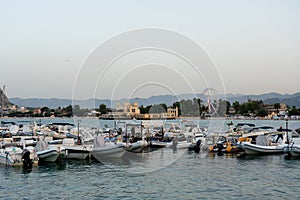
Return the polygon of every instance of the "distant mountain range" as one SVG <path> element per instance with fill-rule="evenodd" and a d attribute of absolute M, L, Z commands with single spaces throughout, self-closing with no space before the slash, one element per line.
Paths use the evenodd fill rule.
<path fill-rule="evenodd" d="M 46 106 L 52 108 L 65 107 L 69 105 L 80 105 L 81 108 L 87 108 L 89 109 L 98 108 L 100 104 L 105 104 L 109 107 L 115 107 L 116 102 L 131 102 L 129 103 L 137 102 L 141 105 L 146 106 L 155 104 L 166 103 L 167 105 L 171 105 L 175 102 L 184 99 L 188 99 L 199 98 L 206 102 L 206 97 L 202 94 L 183 94 L 178 96 L 170 95 L 164 95 L 154 96 L 147 98 L 121 99 L 120 100 L 98 99 L 92 98 L 84 100 L 61 99 L 53 98 L 25 98 L 27 99 L 19 98 L 10 98 L 9 100 L 10 102 L 19 106 L 30 107 L 42 107 Z M 230 101 L 232 103 L 235 101 L 241 102 L 245 102 L 249 99 L 256 100 L 263 100 L 263 102 L 267 104 L 271 104 L 283 102 L 287 104 L 292 107 L 293 106 L 300 107 L 300 91 L 299 93 L 291 94 L 268 93 L 257 95 L 230 94 L 226 94 L 226 95 L 226 100 Z M 225 95 L 219 95 L 217 98 L 225 99 L 224 97 Z"/>

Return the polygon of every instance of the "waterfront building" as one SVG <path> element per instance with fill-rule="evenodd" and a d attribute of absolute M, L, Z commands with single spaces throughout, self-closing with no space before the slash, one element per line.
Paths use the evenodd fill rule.
<path fill-rule="evenodd" d="M 151 119 L 174 119 L 178 117 L 178 108 L 167 108 L 166 112 L 160 113 L 149 113 L 141 114 L 140 111 L 139 106 L 137 102 L 131 104 L 128 102 L 124 102 L 126 103 L 116 103 L 116 109 L 113 110 L 115 111 L 110 112 L 107 114 L 103 114 L 101 117 L 105 119 L 134 119 L 132 118 L 141 119 L 146 119 L 144 120 Z"/>
<path fill-rule="evenodd" d="M 177 118 L 179 116 L 178 107 L 174 108 L 167 108 L 167 118 Z"/>
<path fill-rule="evenodd" d="M 123 118 L 133 118 L 138 115 L 140 114 L 140 110 L 137 102 L 135 102 L 132 104 L 131 104 L 128 102 L 123 103 L 123 104 L 118 102 L 117 104 L 116 102 L 116 111 L 114 113 L 115 116 L 119 116 Z"/>
<path fill-rule="evenodd" d="M 269 115 L 275 114 L 276 115 L 285 115 L 288 108 L 287 109 L 287 104 L 285 103 L 280 103 L 279 108 L 275 108 L 274 104 L 265 104 L 264 107 L 266 111 L 267 111 Z"/>

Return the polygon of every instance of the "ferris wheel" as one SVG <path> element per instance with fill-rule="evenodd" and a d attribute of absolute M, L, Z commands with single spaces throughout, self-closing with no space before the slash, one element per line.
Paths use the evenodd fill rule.
<path fill-rule="evenodd" d="M 217 93 L 215 89 L 211 88 L 206 88 L 203 92 L 202 94 L 205 96 L 208 109 L 208 114 L 209 114 L 213 116 L 215 116 L 219 114 L 217 112 L 218 108 L 218 103 L 215 101 L 217 100 L 216 95 Z"/>

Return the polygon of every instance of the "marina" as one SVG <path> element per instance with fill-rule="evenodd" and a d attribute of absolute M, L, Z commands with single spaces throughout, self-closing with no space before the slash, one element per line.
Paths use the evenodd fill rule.
<path fill-rule="evenodd" d="M 1 23 L 0 44 L 0 200 L 31 199 L 129 199 L 161 199 L 165 200 L 184 199 L 258 199 L 300 199 L 300 93 L 298 83 L 300 68 L 299 44 L 300 26 L 300 1 L 236 1 L 64 1 L 2 1 L 0 9 Z"/>
<path fill-rule="evenodd" d="M 299 198 L 298 187 L 300 178 L 295 175 L 299 168 L 300 160 L 288 153 L 292 149 L 297 150 L 297 145 L 287 148 L 279 154 L 256 155 L 250 155 L 242 153 L 209 152 L 209 148 L 202 148 L 198 152 L 194 151 L 194 147 L 188 146 L 168 147 L 169 141 L 163 147 L 152 150 L 144 150 L 137 153 L 125 149 L 126 142 L 108 140 L 95 131 L 97 140 L 90 148 L 90 154 L 82 159 L 69 159 L 65 154 L 60 162 L 42 162 L 25 171 L 22 167 L 14 167 L 0 164 L 1 174 L 1 191 L 12 191 L 11 199 L 19 197 L 19 193 L 12 193 L 13 189 L 21 190 L 26 196 L 34 193 L 35 198 L 54 198 L 65 199 L 71 196 L 83 199 L 92 199 L 107 198 L 111 199 L 132 198 L 132 193 L 136 199 L 153 198 L 173 199 L 179 196 L 190 199 L 201 198 L 210 199 L 221 195 L 225 198 L 238 199 L 242 196 L 247 199 L 255 199 L 264 198 L 268 195 L 283 198 L 288 194 L 291 199 Z M 94 130 L 95 126 L 102 127 L 114 127 L 114 123 L 109 120 L 83 119 L 82 117 L 80 128 L 87 127 L 88 130 Z M 207 120 L 193 120 L 194 124 L 200 127 L 210 127 L 206 133 L 206 137 L 198 140 L 202 146 L 210 134 L 215 134 L 209 124 L 214 122 Z M 270 126 L 277 127 L 283 126 L 286 121 L 254 120 L 250 122 L 260 127 L 266 124 Z M 53 118 L 55 119 L 42 119 L 42 123 L 60 122 L 72 123 L 73 119 Z M 289 121 L 289 128 L 294 129 L 299 128 L 299 121 Z M 227 125 L 232 121 L 224 121 L 224 135 L 228 130 Z M 172 120 L 165 123 L 182 124 L 182 120 Z M 181 130 L 171 128 L 181 134 L 185 127 L 195 127 L 191 125 L 183 126 Z M 71 142 L 69 137 L 65 143 L 75 147 L 77 144 Z M 240 121 L 233 121 L 233 124 L 244 123 Z M 51 184 L 51 189 L 46 189 L 48 184 Z M 0 198 L 5 198 L 4 193 L 1 193 Z M 266 187 L 266 190 L 259 190 L 260 187 Z M 61 151 L 65 151 L 65 147 L 61 146 Z M 152 144 L 162 143 L 157 140 Z M 132 121 L 124 122 L 132 125 Z M 13 119 L 17 124 L 19 119 Z M 72 137 L 73 142 L 77 140 Z M 28 119 L 33 121 L 37 119 Z M 156 121 L 154 124 L 160 123 Z M 214 142 L 218 142 L 217 138 Z"/>

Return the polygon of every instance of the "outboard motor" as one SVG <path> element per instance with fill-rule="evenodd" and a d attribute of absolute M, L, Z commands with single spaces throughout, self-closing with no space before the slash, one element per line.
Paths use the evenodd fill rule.
<path fill-rule="evenodd" d="M 117 134 L 120 135 L 122 134 L 122 128 L 118 128 L 117 130 Z"/>
<path fill-rule="evenodd" d="M 31 169 L 32 167 L 32 160 L 30 158 L 30 151 L 28 149 L 24 149 L 22 153 L 22 159 L 23 165 L 23 169 Z"/>
<path fill-rule="evenodd" d="M 220 153 L 221 153 L 224 148 L 223 143 L 219 142 L 217 144 L 219 154 Z"/>
<path fill-rule="evenodd" d="M 217 154 L 218 156 L 222 156 L 223 154 L 223 149 L 225 149 L 223 145 L 223 142 L 219 141 L 219 143 L 218 141 L 216 145 L 217 149 Z"/>
<path fill-rule="evenodd" d="M 194 147 L 194 151 L 195 153 L 199 153 L 200 152 L 201 140 L 199 139 L 196 143 L 196 145 Z"/>

